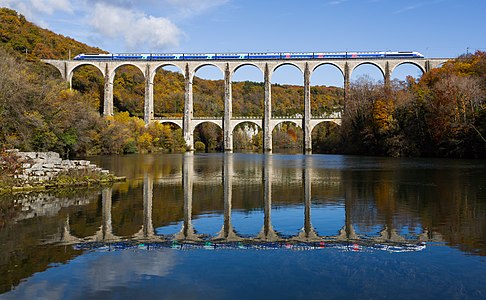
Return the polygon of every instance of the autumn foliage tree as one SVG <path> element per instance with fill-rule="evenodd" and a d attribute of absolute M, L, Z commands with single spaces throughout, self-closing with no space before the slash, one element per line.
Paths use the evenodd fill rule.
<path fill-rule="evenodd" d="M 399 156 L 481 157 L 486 157 L 486 82 L 484 78 L 486 73 L 486 56 L 484 52 L 478 52 L 473 55 L 463 56 L 445 63 L 443 67 L 426 72 L 419 81 L 410 77 L 404 82 L 394 82 L 392 90 L 387 92 L 381 84 L 374 84 L 366 80 L 357 81 L 352 87 L 343 120 L 342 143 L 344 151 L 352 153 Z"/>

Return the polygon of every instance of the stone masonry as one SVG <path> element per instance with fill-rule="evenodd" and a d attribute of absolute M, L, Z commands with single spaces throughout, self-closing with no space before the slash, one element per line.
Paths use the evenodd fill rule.
<path fill-rule="evenodd" d="M 19 156 L 22 163 L 22 173 L 16 176 L 20 179 L 22 179 L 28 182 L 39 182 L 52 180 L 57 175 L 62 172 L 74 170 L 83 170 L 100 173 L 109 174 L 109 170 L 104 170 L 86 160 L 63 160 L 58 153 L 52 152 L 19 152 L 15 150 L 11 150 Z"/>

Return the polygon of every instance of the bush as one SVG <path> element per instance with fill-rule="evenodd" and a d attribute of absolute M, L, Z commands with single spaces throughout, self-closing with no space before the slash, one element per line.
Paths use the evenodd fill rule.
<path fill-rule="evenodd" d="M 206 147 L 204 143 L 200 141 L 196 141 L 195 144 L 195 150 L 201 152 L 205 151 Z"/>
<path fill-rule="evenodd" d="M 22 163 L 19 156 L 17 155 L 15 151 L 8 151 L 2 149 L 0 152 L 0 188 L 6 186 L 14 186 L 19 180 L 15 177 L 22 173 Z"/>

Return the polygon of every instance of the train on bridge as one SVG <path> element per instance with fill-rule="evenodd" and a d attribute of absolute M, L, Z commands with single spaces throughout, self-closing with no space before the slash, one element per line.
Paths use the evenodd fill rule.
<path fill-rule="evenodd" d="M 421 53 L 413 51 L 403 51 L 399 52 L 383 51 L 381 52 L 280 52 L 258 53 L 195 53 L 191 54 L 149 53 L 122 53 L 100 54 L 80 54 L 74 57 L 74 60 L 142 60 L 147 61 L 170 60 L 274 60 L 297 59 L 390 59 L 397 58 L 401 59 L 414 58 L 425 58 Z"/>

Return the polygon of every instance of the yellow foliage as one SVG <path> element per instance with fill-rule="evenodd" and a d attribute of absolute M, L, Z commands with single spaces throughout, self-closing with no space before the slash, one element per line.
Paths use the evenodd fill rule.
<path fill-rule="evenodd" d="M 128 125 L 130 123 L 131 119 L 131 118 L 128 112 L 121 112 L 117 114 L 116 113 L 113 117 L 113 120 L 122 124 Z"/>
<path fill-rule="evenodd" d="M 380 99 L 374 102 L 373 107 L 373 116 L 374 122 L 378 129 L 380 133 L 385 133 L 391 130 L 394 122 L 393 114 L 394 110 L 394 106 L 393 101 Z"/>
<path fill-rule="evenodd" d="M 138 145 L 140 149 L 150 150 L 152 146 L 153 138 L 148 132 L 146 132 L 144 133 L 138 137 L 137 142 Z"/>

